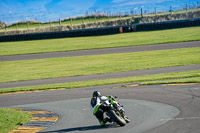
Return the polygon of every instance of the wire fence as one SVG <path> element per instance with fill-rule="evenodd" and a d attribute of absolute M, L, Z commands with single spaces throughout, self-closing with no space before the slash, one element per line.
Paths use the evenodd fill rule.
<path fill-rule="evenodd" d="M 109 12 L 108 13 L 95 11 L 90 13 L 86 12 L 85 16 L 77 17 L 76 18 L 60 19 L 57 21 L 49 21 L 45 23 L 43 23 L 36 21 L 30 21 L 18 22 L 11 25 L 1 24 L 0 27 L 0 35 L 15 34 L 22 34 L 29 33 L 42 32 L 63 31 L 67 30 L 80 29 L 94 28 L 103 27 L 116 26 L 129 24 L 136 23 L 161 22 L 159 21 L 174 20 L 180 19 L 195 18 L 200 17 L 198 14 L 199 14 L 200 14 L 200 5 L 198 2 L 195 4 L 186 4 L 184 8 L 177 10 L 175 10 L 171 5 L 169 8 L 167 12 L 162 11 L 158 11 L 157 7 L 153 8 L 155 9 L 150 11 L 143 9 L 145 8 L 137 9 L 133 9 L 129 11 L 121 12 L 117 12 L 113 13 Z M 190 15 L 192 14 L 196 14 L 198 15 Z M 173 17 L 175 16 L 180 16 L 178 17 Z M 171 15 L 170 17 L 168 16 Z"/>

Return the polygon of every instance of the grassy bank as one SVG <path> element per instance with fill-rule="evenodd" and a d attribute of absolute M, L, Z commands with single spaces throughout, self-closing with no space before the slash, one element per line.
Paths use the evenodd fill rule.
<path fill-rule="evenodd" d="M 77 25 L 91 23 L 103 22 L 108 21 L 112 21 L 116 20 L 125 19 L 131 18 L 131 16 L 126 17 L 124 16 L 125 17 L 113 16 L 97 16 L 99 17 L 92 16 L 88 17 L 90 16 L 86 17 L 83 17 L 67 19 L 60 21 L 62 22 L 56 21 L 52 22 L 52 21 L 44 23 L 38 22 L 26 22 L 16 23 L 8 26 L 6 29 L 7 30 L 22 30 L 31 29 L 47 27 L 60 26 L 65 26 L 70 25 L 68 26 Z M 0 31 L 5 31 L 5 29 L 5 28 L 0 28 Z"/>
<path fill-rule="evenodd" d="M 31 118 L 31 114 L 29 114 L 26 112 L 21 111 L 17 111 L 9 109 L 4 108 L 0 108 L 0 132 L 3 133 L 7 133 L 12 130 L 15 129 L 21 125 L 27 123 Z"/>
<path fill-rule="evenodd" d="M 4 62 L 0 62 L 0 82 L 6 82 L 27 80 L 40 79 L 59 77 L 75 76 L 84 75 L 90 75 L 94 74 L 107 73 L 127 71 L 146 69 L 167 67 L 174 66 L 180 66 L 194 64 L 200 64 L 200 47 L 193 48 L 176 49 L 168 50 L 149 51 L 141 52 L 126 53 L 114 54 L 99 55 L 85 56 L 70 57 L 58 58 L 40 59 L 34 60 L 16 61 Z"/>
<path fill-rule="evenodd" d="M 10 42 L 1 42 L 0 45 L 0 56 L 5 55 L 29 54 L 34 53 L 41 53 L 48 52 L 65 51 L 80 50 L 91 49 L 106 48 L 113 47 L 132 46 L 141 45 L 156 44 L 163 43 L 178 42 L 189 41 L 200 40 L 200 27 L 191 27 L 189 28 L 185 28 L 166 30 L 157 31 L 139 32 L 128 33 L 112 35 L 104 36 L 89 37 L 69 38 L 60 39 L 38 40 L 32 41 Z"/>
<path fill-rule="evenodd" d="M 116 84 L 123 83 L 140 82 L 140 84 L 155 84 L 160 82 L 161 83 L 200 83 L 200 70 L 196 70 L 194 71 L 180 72 L 176 73 L 158 74 L 152 75 L 136 76 L 132 77 L 116 78 L 112 79 L 96 80 L 82 81 L 78 82 L 64 83 L 54 84 L 44 85 L 32 86 L 22 87 L 8 88 L 0 89 L 0 93 L 21 92 L 19 91 L 35 91 L 40 90 L 59 89 L 67 89 L 84 87 L 99 86 L 103 85 Z M 159 80 L 168 80 L 166 81 L 157 81 Z M 172 79 L 178 79 L 176 80 L 170 80 Z M 150 81 L 156 81 L 154 82 L 148 82 Z"/>
<path fill-rule="evenodd" d="M 101 15 L 89 15 L 81 17 L 71 18 L 66 19 L 59 21 L 51 21 L 43 23 L 35 21 L 31 21 L 15 23 L 7 26 L 6 30 L 8 31 L 9 30 L 13 31 L 14 30 L 22 30 L 31 29 L 47 27 L 62 26 L 67 26 L 84 24 L 91 23 L 103 22 L 107 21 L 120 20 L 134 17 L 131 14 L 121 15 L 116 14 L 112 16 L 103 14 Z M 193 9 L 181 10 L 174 11 L 170 12 L 158 12 L 156 13 L 157 17 L 161 15 L 174 14 L 179 14 L 198 11 L 200 10 L 199 8 L 193 8 Z M 155 16 L 155 13 L 151 13 L 147 14 L 143 14 L 144 17 L 149 16 Z M 141 15 L 139 14 L 136 15 L 136 14 L 135 13 L 134 18 L 141 18 Z M 5 27 L 1 27 L 3 28 L 0 28 L 0 31 L 5 31 Z"/>

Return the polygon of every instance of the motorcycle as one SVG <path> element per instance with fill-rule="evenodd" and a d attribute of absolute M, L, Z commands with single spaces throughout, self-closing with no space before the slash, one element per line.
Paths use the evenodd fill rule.
<path fill-rule="evenodd" d="M 111 97 L 110 100 L 108 100 L 104 101 L 102 105 L 105 106 L 110 107 L 110 109 L 106 112 L 105 113 L 111 120 L 112 122 L 116 123 L 121 126 L 125 126 L 127 122 L 128 123 L 130 122 L 129 118 L 125 115 L 125 110 L 124 112 L 123 104 L 122 106 L 119 102 L 115 101 L 113 97 Z M 115 98 L 117 98 L 116 95 Z M 113 102 L 114 100 L 114 104 Z"/>

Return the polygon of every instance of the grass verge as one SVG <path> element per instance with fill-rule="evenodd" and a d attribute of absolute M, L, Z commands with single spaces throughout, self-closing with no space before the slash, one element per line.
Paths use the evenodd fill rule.
<path fill-rule="evenodd" d="M 200 40 L 200 27 L 191 27 L 189 28 L 172 29 L 168 30 L 153 31 L 141 32 L 136 32 L 120 34 L 102 36 L 90 37 L 69 38 L 59 39 L 39 40 L 31 41 L 9 42 L 1 42 L 0 45 L 0 56 L 7 55 L 27 54 L 36 53 L 43 53 L 50 52 L 65 51 L 80 50 L 93 49 L 106 48 L 117 47 L 130 46 L 143 45 L 156 44 L 165 43 L 180 42 L 189 41 Z"/>
<path fill-rule="evenodd" d="M 50 78 L 59 77 L 64 77 L 84 75 L 90 75 L 94 74 L 107 73 L 127 71 L 146 69 L 155 68 L 159 68 L 175 66 L 179 66 L 195 64 L 200 64 L 200 47 L 196 47 L 194 48 L 175 49 L 169 50 L 148 51 L 142 52 L 125 53 L 115 54 L 97 55 L 89 56 L 69 57 L 59 58 L 55 58 L 32 60 L 18 61 L 0 62 L 0 82 L 5 82 L 18 81 L 29 80 Z"/>
<path fill-rule="evenodd" d="M 26 112 L 13 110 L 4 108 L 0 108 L 0 132 L 2 133 L 6 133 L 12 130 L 17 128 L 21 125 L 27 123 L 31 118 L 31 114 L 30 114 Z"/>
<path fill-rule="evenodd" d="M 186 83 L 200 83 L 200 77 L 191 77 L 193 78 L 189 78 L 179 79 L 173 80 L 159 81 L 153 81 L 143 82 L 139 84 L 141 85 L 150 85 L 165 84 L 177 84 L 181 83 L 179 84 Z"/>
<path fill-rule="evenodd" d="M 117 78 L 111 79 L 97 80 L 93 80 L 76 82 L 64 83 L 54 84 L 44 85 L 32 86 L 22 87 L 8 88 L 0 89 L 0 93 L 8 93 L 12 92 L 29 91 L 47 90 L 54 89 L 67 89 L 85 87 L 97 86 L 113 84 L 126 83 L 137 82 L 141 82 L 142 85 L 144 81 L 147 85 L 147 81 L 154 81 L 159 82 L 156 80 L 168 80 L 167 83 L 174 83 L 175 81 L 178 82 L 182 82 L 186 83 L 191 82 L 200 83 L 200 70 L 196 70 L 194 71 L 190 71 L 174 73 L 160 74 L 151 75 L 137 76 L 131 77 Z M 177 81 L 175 80 L 170 80 L 168 79 L 179 79 L 182 78 L 186 78 Z M 163 81 L 162 83 L 164 83 Z"/>

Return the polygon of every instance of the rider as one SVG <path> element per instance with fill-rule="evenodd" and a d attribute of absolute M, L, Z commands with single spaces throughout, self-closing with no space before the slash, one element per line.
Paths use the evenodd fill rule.
<path fill-rule="evenodd" d="M 109 117 L 104 118 L 103 114 L 110 109 L 110 107 L 102 106 L 102 103 L 100 102 L 107 100 L 107 97 L 105 96 L 101 96 L 100 92 L 96 91 L 93 92 L 93 97 L 91 99 L 91 107 L 93 111 L 93 113 L 99 121 L 101 126 L 106 126 L 104 125 L 108 122 L 111 122 L 111 119 L 107 118 Z"/>
<path fill-rule="evenodd" d="M 111 96 L 102 96 L 100 92 L 96 91 L 93 92 L 93 97 L 91 99 L 91 107 L 93 111 L 93 113 L 99 121 L 101 126 L 105 126 L 106 123 L 109 122 L 111 123 L 112 122 L 110 118 L 106 117 L 105 119 L 103 113 L 107 111 L 111 108 L 110 107 L 104 106 L 102 104 L 103 101 L 109 100 L 112 105 L 113 103 L 113 106 L 117 106 L 113 97 Z M 128 117 L 125 118 L 127 118 L 126 122 L 127 120 L 127 124 L 129 122 Z"/>

